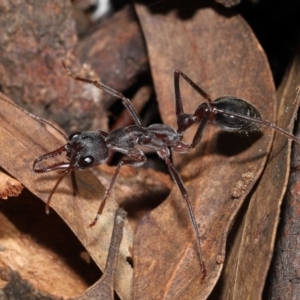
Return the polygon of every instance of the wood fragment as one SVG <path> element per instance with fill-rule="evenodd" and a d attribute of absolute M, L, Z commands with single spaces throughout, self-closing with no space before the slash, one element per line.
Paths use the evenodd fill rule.
<path fill-rule="evenodd" d="M 9 198 L 7 197 L 18 197 L 22 191 L 24 187 L 20 182 L 7 174 L 2 172 L 0 172 L 0 198 L 5 200 Z"/>

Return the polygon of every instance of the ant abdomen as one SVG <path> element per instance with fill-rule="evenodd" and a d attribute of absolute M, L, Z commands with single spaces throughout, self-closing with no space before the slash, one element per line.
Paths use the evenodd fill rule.
<path fill-rule="evenodd" d="M 261 120 L 261 116 L 258 110 L 254 106 L 250 104 L 246 101 L 232 96 L 224 96 L 214 100 L 211 104 L 213 107 L 214 113 L 214 117 L 213 122 L 222 129 L 226 131 L 235 131 L 239 132 L 260 131 L 261 124 L 253 122 L 253 119 Z"/>

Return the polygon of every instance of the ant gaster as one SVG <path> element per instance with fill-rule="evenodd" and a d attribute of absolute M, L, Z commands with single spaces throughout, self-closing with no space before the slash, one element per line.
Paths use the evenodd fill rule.
<path fill-rule="evenodd" d="M 207 272 L 202 252 L 200 232 L 187 191 L 179 174 L 174 167 L 170 159 L 170 150 L 181 153 L 186 153 L 195 148 L 200 141 L 207 123 L 213 123 L 225 131 L 240 132 L 251 132 L 260 130 L 261 125 L 270 127 L 291 139 L 299 143 L 300 140 L 269 121 L 262 120 L 260 114 L 256 108 L 244 100 L 231 96 L 224 96 L 214 100 L 180 70 L 174 70 L 175 108 L 177 123 L 177 130 L 165 124 L 153 124 L 148 127 L 144 127 L 140 118 L 131 104 L 130 100 L 115 90 L 99 82 L 75 76 L 62 61 L 62 65 L 68 74 L 76 80 L 92 84 L 98 88 L 122 100 L 123 104 L 132 116 L 135 124 L 114 130 L 109 133 L 99 130 L 73 133 L 68 137 L 46 120 L 35 116 L 23 110 L 37 120 L 48 124 L 62 135 L 67 142 L 67 144 L 53 151 L 38 157 L 33 164 L 33 170 L 38 173 L 43 173 L 55 170 L 63 170 L 64 174 L 59 178 L 48 198 L 45 210 L 48 214 L 50 200 L 61 180 L 70 172 L 78 169 L 82 170 L 105 163 L 111 153 L 116 151 L 126 155 L 128 159 L 121 160 L 118 164 L 95 218 L 89 226 L 94 226 L 103 211 L 107 198 L 110 194 L 116 182 L 122 165 L 130 165 L 137 168 L 146 162 L 146 158 L 143 152 L 137 148 L 137 145 L 145 146 L 156 151 L 160 158 L 164 160 L 174 181 L 187 205 L 190 218 L 195 232 L 203 280 L 207 276 Z M 199 105 L 193 114 L 184 113 L 179 84 L 180 76 L 188 82 L 206 101 Z M 42 168 L 36 166 L 38 162 L 60 155 L 64 151 L 69 162 L 61 162 Z M 184 132 L 195 123 L 200 123 L 191 144 L 186 143 L 182 141 Z"/>

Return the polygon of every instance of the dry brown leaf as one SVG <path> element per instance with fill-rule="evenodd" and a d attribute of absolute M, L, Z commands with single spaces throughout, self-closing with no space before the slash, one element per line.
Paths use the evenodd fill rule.
<path fill-rule="evenodd" d="M 251 299 L 261 299 L 263 290 L 265 285 L 265 280 L 270 264 L 274 249 L 274 245 L 279 219 L 281 205 L 286 189 L 287 182 L 289 174 L 290 162 L 291 143 L 285 136 L 276 133 L 274 143 L 265 169 L 259 181 L 256 189 L 251 195 L 250 203 L 236 228 L 239 228 L 230 241 L 228 260 L 221 279 L 222 284 L 219 286 L 221 295 L 220 299 L 240 299 L 245 297 Z M 295 100 L 297 83 L 300 82 L 294 79 L 299 77 L 299 64 L 298 62 L 293 65 L 279 89 L 278 93 L 279 105 L 278 110 L 277 125 L 283 128 L 288 128 L 291 133 L 300 101 L 299 92 Z"/>
<path fill-rule="evenodd" d="M 297 299 L 300 291 L 299 288 L 299 248 L 298 236 L 299 222 L 299 144 L 294 143 L 292 149 L 291 165 L 290 176 L 285 197 L 283 202 L 282 209 L 280 216 L 280 223 L 271 267 L 267 279 L 267 285 L 265 291 L 265 295 L 273 299 Z M 281 116 L 287 119 L 290 117 L 292 122 L 291 112 L 299 107 L 300 95 L 299 85 L 300 83 L 300 71 L 299 44 L 291 66 L 287 71 L 278 93 L 281 97 L 284 103 L 293 99 L 297 88 L 297 96 L 295 100 L 281 110 Z M 299 138 L 299 116 L 296 125 L 295 135 Z M 279 206 L 281 203 L 279 198 L 273 205 Z"/>
<path fill-rule="evenodd" d="M 61 146 L 62 142 L 58 140 L 52 135 L 39 123 L 17 108 L 3 100 L 11 101 L 1 94 L 0 127 L 0 145 L 2 150 L 0 157 L 0 165 L 10 174 L 19 180 L 28 189 L 44 201 L 46 201 L 56 181 L 60 175 L 56 173 L 36 174 L 32 169 L 32 162 L 40 155 Z M 74 198 L 70 178 L 65 178 L 58 188 L 51 201 L 51 205 L 72 230 L 84 246 L 99 267 L 103 269 L 106 262 L 106 257 L 110 241 L 113 224 L 114 213 L 118 206 L 113 199 L 109 199 L 103 214 L 94 228 L 86 228 L 94 218 L 98 208 L 100 200 L 104 193 L 104 188 L 90 171 L 84 172 L 77 172 L 77 178 L 80 194 Z M 124 229 L 124 237 L 120 249 L 120 256 L 117 268 L 117 274 L 126 274 L 126 277 L 122 276 L 117 276 L 116 285 L 116 289 L 122 299 L 131 299 L 131 291 L 132 269 L 126 259 L 131 256 L 130 250 L 132 245 L 133 233 L 127 222 Z M 14 152 L 12 157 L 11 145 L 13 145 Z"/>
<path fill-rule="evenodd" d="M 135 272 L 134 277 L 134 299 L 205 299 L 214 287 L 220 275 L 225 257 L 225 248 L 228 231 L 245 198 L 262 171 L 271 145 L 273 134 L 272 130 L 263 128 L 262 134 L 237 135 L 221 132 L 212 126 L 208 126 L 199 147 L 188 155 L 176 155 L 175 162 L 186 184 L 202 234 L 202 244 L 208 272 L 207 282 L 201 283 L 201 273 L 196 248 L 195 235 L 188 217 L 186 206 L 179 193 L 177 187 L 174 188 L 168 200 L 143 219 L 137 231 L 134 249 Z M 246 99 L 260 111 L 264 119 L 274 120 L 276 102 L 273 82 L 266 57 L 251 30 L 239 15 L 229 15 L 220 9 L 194 7 L 195 3 L 185 1 L 182 6 L 177 8 L 182 16 L 185 12 L 185 8 L 194 13 L 192 17 L 185 20 L 179 18 L 175 11 L 162 15 L 154 15 L 141 5 L 137 6 L 137 11 L 144 32 L 150 59 L 150 63 L 160 109 L 164 122 L 176 126 L 173 102 L 173 69 L 180 69 L 184 72 L 214 98 L 225 95 L 232 95 Z M 184 109 L 189 113 L 193 112 L 203 100 L 187 83 L 181 82 Z M 186 132 L 187 141 L 191 141 L 194 133 Z"/>
<path fill-rule="evenodd" d="M 0 198 L 3 199 L 8 199 L 8 197 L 15 197 L 19 196 L 23 189 L 24 188 L 22 184 L 18 181 L 7 174 L 0 171 Z"/>

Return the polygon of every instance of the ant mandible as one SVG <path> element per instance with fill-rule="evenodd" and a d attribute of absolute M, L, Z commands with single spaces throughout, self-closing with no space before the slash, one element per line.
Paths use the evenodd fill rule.
<path fill-rule="evenodd" d="M 141 166 L 147 161 L 143 152 L 137 148 L 137 145 L 145 146 L 156 151 L 160 158 L 164 160 L 174 181 L 187 205 L 190 218 L 195 232 L 203 280 L 207 276 L 207 272 L 203 256 L 200 233 L 188 193 L 180 176 L 170 160 L 170 150 L 181 153 L 187 153 L 197 146 L 201 140 L 206 124 L 213 123 L 225 131 L 240 132 L 247 132 L 259 131 L 262 125 L 272 128 L 291 139 L 299 143 L 299 139 L 267 120 L 262 120 L 259 111 L 245 100 L 231 96 L 223 96 L 214 100 L 180 70 L 174 70 L 175 108 L 177 123 L 177 130 L 165 124 L 153 124 L 148 127 L 144 127 L 139 116 L 133 107 L 129 99 L 111 88 L 99 82 L 79 77 L 73 74 L 62 61 L 63 67 L 69 75 L 76 80 L 92 84 L 98 88 L 122 100 L 123 104 L 132 116 L 135 124 L 114 130 L 109 133 L 99 130 L 73 133 L 68 137 L 58 129 L 46 120 L 35 116 L 21 109 L 37 120 L 48 124 L 62 135 L 67 142 L 67 144 L 53 151 L 40 156 L 33 162 L 33 170 L 38 173 L 43 173 L 55 170 L 63 170 L 64 174 L 59 178 L 48 198 L 46 205 L 46 212 L 48 213 L 51 198 L 59 184 L 66 175 L 75 170 L 90 168 L 105 163 L 111 153 L 118 152 L 126 155 L 129 159 L 123 159 L 119 162 L 93 222 L 88 227 L 94 226 L 102 213 L 107 199 L 111 192 L 117 180 L 122 166 L 127 165 L 135 167 Z M 206 101 L 199 105 L 193 114 L 189 114 L 184 112 L 179 84 L 180 77 L 186 80 Z M 68 162 L 61 162 L 42 168 L 36 167 L 37 163 L 46 159 L 60 155 L 65 151 Z M 184 132 L 195 123 L 200 123 L 191 144 L 186 143 L 182 141 Z"/>

